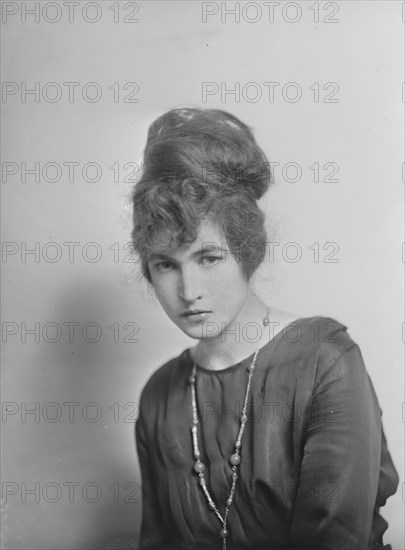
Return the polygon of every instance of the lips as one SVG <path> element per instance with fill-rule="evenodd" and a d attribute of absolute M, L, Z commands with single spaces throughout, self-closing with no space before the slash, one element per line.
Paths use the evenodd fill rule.
<path fill-rule="evenodd" d="M 181 314 L 182 317 L 188 317 L 207 313 L 211 313 L 211 311 L 207 310 L 189 310 Z"/>

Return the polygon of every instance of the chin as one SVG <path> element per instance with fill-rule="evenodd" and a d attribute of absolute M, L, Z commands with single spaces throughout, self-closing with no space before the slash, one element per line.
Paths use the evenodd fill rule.
<path fill-rule="evenodd" d="M 200 322 L 191 324 L 187 323 L 175 323 L 176 325 L 184 334 L 193 339 L 200 340 L 204 339 L 206 334 L 205 325 L 207 324 L 204 322 Z"/>
<path fill-rule="evenodd" d="M 182 331 L 182 332 L 192 339 L 201 340 L 204 338 L 205 333 L 203 328 L 203 324 L 200 325 L 192 328 L 190 327 L 185 327 L 179 326 L 179 327 Z"/>

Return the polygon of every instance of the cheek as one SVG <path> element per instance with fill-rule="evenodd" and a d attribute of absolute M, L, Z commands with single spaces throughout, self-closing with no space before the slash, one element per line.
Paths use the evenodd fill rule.
<path fill-rule="evenodd" d="M 247 288 L 243 281 L 237 280 L 233 280 L 229 279 L 220 289 L 220 300 L 226 307 L 231 309 L 238 308 L 240 304 L 244 302 L 247 292 Z"/>
<path fill-rule="evenodd" d="M 223 275 L 230 286 L 240 288 L 247 287 L 249 283 L 244 274 L 242 263 L 233 258 L 229 258 L 224 265 L 224 271 Z"/>
<path fill-rule="evenodd" d="M 152 283 L 155 294 L 158 300 L 161 305 L 165 310 L 175 303 L 176 299 L 176 295 L 174 282 L 170 280 L 170 278 L 161 277 L 152 278 Z"/>
<path fill-rule="evenodd" d="M 216 297 L 221 303 L 228 304 L 228 307 L 239 302 L 241 300 L 243 301 L 247 293 L 249 284 L 242 271 L 241 265 L 233 261 L 228 261 L 224 263 L 220 273 L 217 273 L 216 277 L 210 282 L 210 290 L 215 293 Z"/>

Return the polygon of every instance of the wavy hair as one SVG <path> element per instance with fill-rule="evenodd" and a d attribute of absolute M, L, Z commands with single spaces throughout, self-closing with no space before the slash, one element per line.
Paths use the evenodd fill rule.
<path fill-rule="evenodd" d="M 181 108 L 168 111 L 153 122 L 149 128 L 143 160 L 143 172 L 132 193 L 133 214 L 132 247 L 140 257 L 143 275 L 151 282 L 147 262 L 158 235 L 164 233 L 170 246 L 179 247 L 193 242 L 196 238 L 199 225 L 204 218 L 213 222 L 222 230 L 231 251 L 242 264 L 244 274 L 248 280 L 263 260 L 266 241 L 265 217 L 257 202 L 264 195 L 271 183 L 270 165 L 264 153 L 257 144 L 250 128 L 232 115 L 222 110 L 208 109 Z"/>

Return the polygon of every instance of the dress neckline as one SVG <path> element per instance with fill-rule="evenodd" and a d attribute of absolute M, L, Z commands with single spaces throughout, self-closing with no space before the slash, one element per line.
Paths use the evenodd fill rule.
<path fill-rule="evenodd" d="M 196 364 L 197 371 L 201 373 L 212 374 L 225 374 L 233 372 L 238 369 L 243 367 L 253 359 L 255 352 L 249 355 L 249 356 L 230 366 L 222 369 L 210 369 Z M 282 329 L 272 338 L 259 348 L 258 361 L 263 351 L 267 351 L 267 349 L 276 342 L 279 338 L 283 336 L 283 331 L 291 325 L 297 324 L 301 324 L 301 321 L 305 319 L 304 317 L 300 317 L 284 325 Z M 191 348 L 187 348 L 186 351 L 188 358 L 192 366 L 194 363 L 191 353 Z"/>

